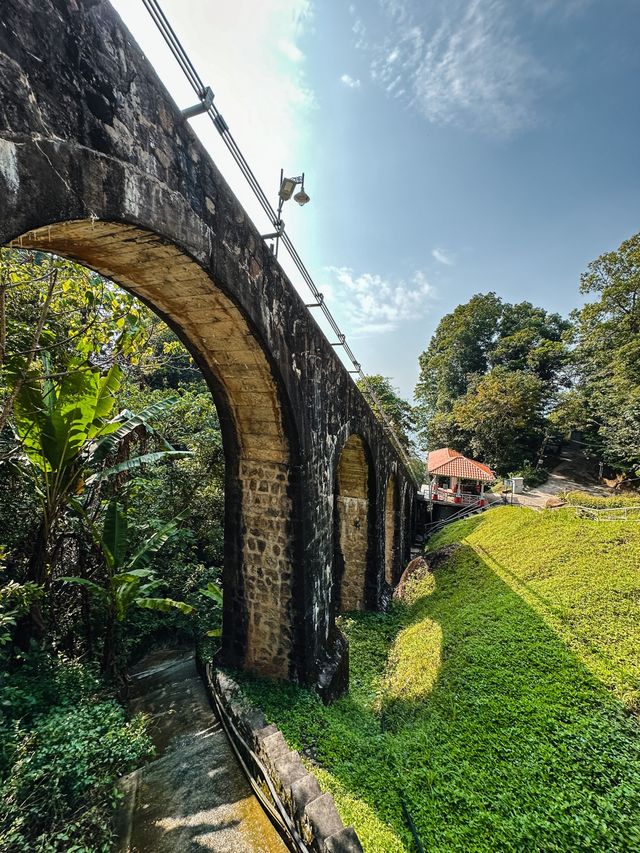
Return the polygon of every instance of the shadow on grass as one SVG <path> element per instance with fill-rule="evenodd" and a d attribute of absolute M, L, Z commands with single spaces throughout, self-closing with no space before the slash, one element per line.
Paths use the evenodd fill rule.
<path fill-rule="evenodd" d="M 326 709 L 305 691 L 273 685 L 248 685 L 252 694 L 292 744 L 321 766 L 321 781 L 333 790 L 346 823 L 354 822 L 367 852 L 414 849 L 399 804 L 403 794 L 426 849 L 433 851 L 506 850 L 627 851 L 640 849 L 640 754 L 637 725 L 626 716 L 623 709 L 530 606 L 465 544 L 425 582 L 415 589 L 413 604 L 395 606 L 391 614 L 350 614 L 345 620 L 352 666 L 350 695 Z"/>
<path fill-rule="evenodd" d="M 557 627 L 559 632 L 565 635 L 565 641 L 569 640 L 583 651 L 587 658 L 599 662 L 604 670 L 618 682 L 629 684 L 628 701 L 623 703 L 626 713 L 640 716 L 640 683 L 632 670 L 622 665 L 614 656 L 607 654 L 595 639 L 583 630 L 579 630 L 575 625 L 570 625 L 571 612 L 565 607 L 557 606 L 550 597 L 540 593 L 529 583 L 491 555 L 480 544 L 474 543 L 474 549 L 489 567 L 495 566 L 501 576 L 509 578 L 509 586 L 515 591 L 522 590 L 525 596 L 537 603 L 544 612 L 550 616 L 552 630 Z"/>

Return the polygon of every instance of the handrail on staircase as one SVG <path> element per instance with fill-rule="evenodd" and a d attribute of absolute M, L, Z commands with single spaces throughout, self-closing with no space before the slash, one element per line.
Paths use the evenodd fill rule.
<path fill-rule="evenodd" d="M 490 508 L 486 506 L 479 500 L 474 503 L 463 507 L 457 512 L 445 519 L 443 519 L 428 526 L 425 532 L 426 536 L 430 536 L 442 529 L 449 524 L 472 514 L 478 509 Z"/>

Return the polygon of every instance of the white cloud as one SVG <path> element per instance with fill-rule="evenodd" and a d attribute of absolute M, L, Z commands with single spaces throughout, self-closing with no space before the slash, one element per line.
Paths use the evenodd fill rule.
<path fill-rule="evenodd" d="M 387 36 L 372 49 L 371 74 L 391 96 L 401 98 L 435 124 L 461 126 L 501 136 L 509 136 L 537 122 L 537 99 L 552 78 L 520 34 L 525 31 L 511 1 L 503 0 L 436 0 L 427 6 L 413 0 L 383 0 L 382 4 L 387 16 Z M 544 0 L 548 7 L 555 6 L 557 0 Z M 528 11 L 534 15 L 534 3 Z"/>
<path fill-rule="evenodd" d="M 435 246 L 431 253 L 435 260 L 444 265 L 450 266 L 454 265 L 455 261 L 454 257 L 449 253 L 442 249 Z"/>
<path fill-rule="evenodd" d="M 541 17 L 548 15 L 553 15 L 561 19 L 567 19 L 584 11 L 587 6 L 591 4 L 592 0 L 532 0 L 531 5 L 531 10 L 534 16 Z"/>
<path fill-rule="evenodd" d="M 374 273 L 365 272 L 357 275 L 350 267 L 331 267 L 326 270 L 331 278 L 322 288 L 326 295 L 330 294 L 343 306 L 349 330 L 356 335 L 392 332 L 403 322 L 418 319 L 424 315 L 434 294 L 434 289 L 428 282 L 422 271 L 415 271 L 409 281 L 402 279 L 388 279 Z"/>
<path fill-rule="evenodd" d="M 279 48 L 282 54 L 295 63 L 298 63 L 304 60 L 304 53 L 292 42 L 284 39 L 279 42 Z"/>
<path fill-rule="evenodd" d="M 356 18 L 351 29 L 355 36 L 355 44 L 356 48 L 361 49 L 367 48 L 367 33 L 366 28 L 363 22 L 360 18 Z"/>
<path fill-rule="evenodd" d="M 360 88 L 362 82 L 358 79 L 355 79 L 348 74 L 344 73 L 340 78 L 342 83 L 349 88 Z"/>

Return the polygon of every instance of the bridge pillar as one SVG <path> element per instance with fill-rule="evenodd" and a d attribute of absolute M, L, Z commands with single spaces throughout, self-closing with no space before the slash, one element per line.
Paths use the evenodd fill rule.
<path fill-rule="evenodd" d="M 372 557 L 373 539 L 372 532 L 373 502 L 376 490 L 372 486 L 374 473 L 371 469 L 369 454 L 361 437 L 355 434 L 350 436 L 341 452 L 337 471 L 335 497 L 334 568 L 338 611 L 360 610 L 365 608 L 367 582 Z"/>
<path fill-rule="evenodd" d="M 382 477 L 394 470 L 400 489 L 412 479 L 356 385 L 191 128 L 107 0 L 3 0 L 0 33 L 0 247 L 13 240 L 80 261 L 130 290 L 166 321 L 186 345 L 205 376 L 218 407 L 227 463 L 225 540 L 223 656 L 227 663 L 262 674 L 311 685 L 327 699 L 347 689 L 348 648 L 335 623 L 334 535 L 336 448 L 354 431 L 367 449 L 367 487 L 350 493 L 346 468 L 342 474 L 342 505 L 351 520 L 338 534 L 345 554 L 358 553 L 343 575 L 342 606 L 381 606 L 385 536 L 376 508 L 384 504 Z"/>

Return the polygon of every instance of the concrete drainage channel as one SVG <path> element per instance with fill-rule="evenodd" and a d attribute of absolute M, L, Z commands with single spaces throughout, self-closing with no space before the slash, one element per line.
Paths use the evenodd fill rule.
<path fill-rule="evenodd" d="M 212 712 L 206 688 L 197 671 L 191 649 L 163 649 L 149 653 L 132 671 L 129 702 L 131 712 L 144 712 L 148 718 L 148 728 L 156 749 L 156 757 L 120 782 L 125 796 L 118 815 L 118 850 L 133 853 L 277 853 L 288 850 L 253 793 L 239 765 L 219 719 Z"/>
<path fill-rule="evenodd" d="M 290 750 L 276 726 L 267 726 L 263 714 L 248 703 L 236 682 L 209 666 L 196 667 L 192 651 L 187 649 L 164 649 L 151 652 L 133 670 L 129 704 L 132 711 L 145 713 L 149 718 L 149 730 L 156 747 L 156 758 L 120 781 L 124 798 L 117 817 L 118 852 L 123 853 L 193 853 L 204 850 L 216 853 L 276 853 L 287 850 L 299 853 L 353 853 L 363 850 L 353 829 L 344 827 L 330 794 L 323 794 L 315 777 L 306 770 L 298 754 Z"/>
<path fill-rule="evenodd" d="M 331 794 L 322 792 L 315 776 L 306 769 L 297 751 L 290 750 L 282 734 L 275 725 L 268 725 L 261 711 L 249 704 L 239 686 L 227 675 L 207 664 L 200 668 L 209 696 L 238 759 L 258 798 L 289 849 L 295 853 L 362 853 L 362 847 L 353 827 L 345 827 L 338 813 Z"/>

